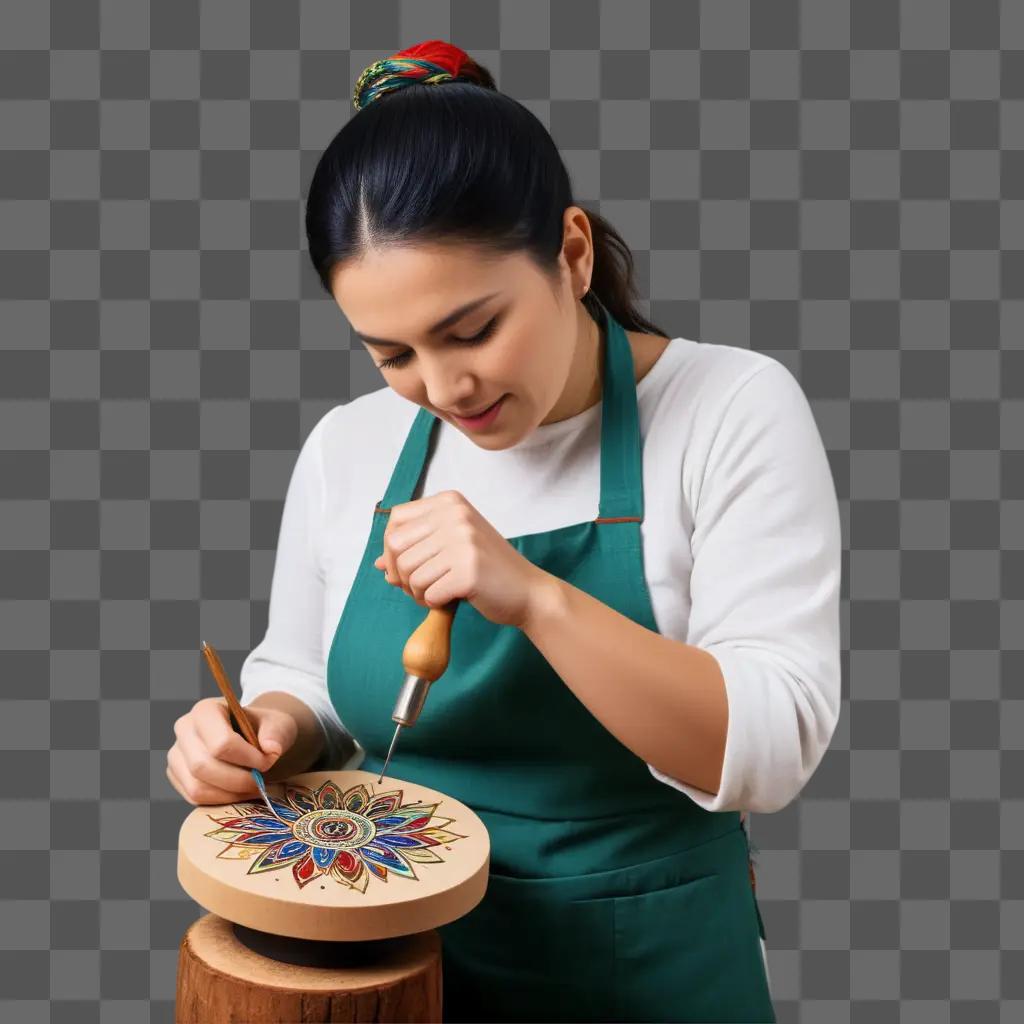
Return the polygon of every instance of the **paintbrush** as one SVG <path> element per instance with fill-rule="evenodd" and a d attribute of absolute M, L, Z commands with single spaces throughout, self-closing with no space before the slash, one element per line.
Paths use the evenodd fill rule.
<path fill-rule="evenodd" d="M 218 686 L 227 704 L 230 714 L 245 739 L 259 751 L 265 753 L 259 743 L 257 735 L 244 710 L 236 697 L 228 680 L 222 664 L 214 648 L 204 640 L 200 643 L 202 651 Z M 280 818 L 268 795 L 264 778 L 258 769 L 251 767 L 251 771 L 263 800 L 272 816 Z"/>

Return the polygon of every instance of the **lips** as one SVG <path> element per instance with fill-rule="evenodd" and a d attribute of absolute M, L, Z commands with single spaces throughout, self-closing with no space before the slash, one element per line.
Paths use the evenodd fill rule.
<path fill-rule="evenodd" d="M 487 406 L 482 408 L 475 412 L 471 413 L 452 412 L 451 415 L 453 415 L 463 419 L 470 419 L 479 417 L 488 411 L 501 400 L 501 397 Z"/>

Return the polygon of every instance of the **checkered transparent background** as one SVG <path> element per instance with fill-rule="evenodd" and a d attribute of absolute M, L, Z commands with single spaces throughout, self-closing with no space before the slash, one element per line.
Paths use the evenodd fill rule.
<path fill-rule="evenodd" d="M 577 199 L 611 218 L 633 249 L 646 310 L 669 334 L 766 351 L 795 372 L 812 404 L 833 468 L 843 519 L 843 713 L 828 755 L 797 802 L 751 821 L 779 1022 L 1006 1022 L 1024 1019 L 1024 330 L 1024 4 L 1011 0 L 757 0 L 574 0 L 301 0 L 102 0 L 0 0 L 0 911 L 0 1020 L 24 1023 L 171 1021 L 177 945 L 199 910 L 176 884 L 176 831 L 189 809 L 163 777 L 173 720 L 213 687 L 197 650 L 201 637 L 215 642 L 232 676 L 263 634 L 281 501 L 300 441 L 327 408 L 383 385 L 379 374 L 313 276 L 301 227 L 305 188 L 322 148 L 349 115 L 354 79 L 368 63 L 421 39 L 444 37 L 467 49 L 550 127 L 570 169 Z"/>

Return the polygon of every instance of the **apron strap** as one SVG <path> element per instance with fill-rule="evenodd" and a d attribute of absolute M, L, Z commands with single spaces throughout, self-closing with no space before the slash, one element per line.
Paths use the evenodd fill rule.
<path fill-rule="evenodd" d="M 405 440 L 402 450 L 393 470 L 392 475 L 384 496 L 377 504 L 375 511 L 387 512 L 394 505 L 410 501 L 426 465 L 427 455 L 430 448 L 434 430 L 441 420 L 424 408 L 420 407 Z"/>
<path fill-rule="evenodd" d="M 643 521 L 642 450 L 632 351 L 623 328 L 594 294 L 602 315 L 605 341 L 605 369 L 603 387 L 601 438 L 601 492 L 598 521 Z"/>

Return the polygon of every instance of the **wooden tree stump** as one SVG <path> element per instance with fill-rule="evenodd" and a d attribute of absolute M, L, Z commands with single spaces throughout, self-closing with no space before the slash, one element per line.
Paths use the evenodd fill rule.
<path fill-rule="evenodd" d="M 206 914 L 189 927 L 179 947 L 175 1024 L 327 1024 L 363 1022 L 440 1022 L 442 1007 L 442 952 L 440 936 L 435 929 L 396 938 L 350 942 L 322 942 L 275 936 L 237 926 L 215 914 Z"/>

